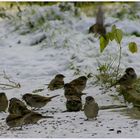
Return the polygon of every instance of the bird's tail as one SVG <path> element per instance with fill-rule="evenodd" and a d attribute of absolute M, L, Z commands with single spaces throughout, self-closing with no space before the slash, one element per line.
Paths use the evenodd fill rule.
<path fill-rule="evenodd" d="M 42 118 L 55 118 L 52 116 L 42 116 Z"/>
<path fill-rule="evenodd" d="M 50 98 L 50 99 L 54 98 L 58 96 L 61 96 L 59 95 L 55 95 L 51 97 Z"/>

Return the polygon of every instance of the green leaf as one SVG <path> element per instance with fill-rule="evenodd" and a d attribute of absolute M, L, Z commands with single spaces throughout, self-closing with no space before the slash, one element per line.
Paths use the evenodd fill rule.
<path fill-rule="evenodd" d="M 138 51 L 137 44 L 134 42 L 130 42 L 128 48 L 129 46 L 129 51 L 132 53 L 136 53 Z"/>
<path fill-rule="evenodd" d="M 113 33 L 116 29 L 116 25 L 113 25 L 112 27 L 112 31 Z"/>
<path fill-rule="evenodd" d="M 109 39 L 112 41 L 113 39 L 114 41 L 114 34 L 112 32 L 108 32 Z"/>
<path fill-rule="evenodd" d="M 106 35 L 105 37 L 101 36 L 100 39 L 100 52 L 102 53 L 108 44 L 109 43 L 109 39 Z"/>
<path fill-rule="evenodd" d="M 123 33 L 121 29 L 117 29 L 112 33 L 114 33 L 114 37 L 117 43 L 120 44 L 123 36 Z"/>

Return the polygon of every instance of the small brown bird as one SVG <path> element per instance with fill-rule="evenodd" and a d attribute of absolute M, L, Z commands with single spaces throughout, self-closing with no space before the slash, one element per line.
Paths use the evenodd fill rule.
<path fill-rule="evenodd" d="M 96 118 L 98 114 L 99 108 L 98 104 L 97 104 L 92 96 L 87 96 L 86 98 L 86 102 L 84 106 L 84 114 L 86 115 L 87 119 L 88 121 L 88 119 L 92 119 Z"/>
<path fill-rule="evenodd" d="M 74 112 L 82 110 L 82 103 L 81 98 L 80 98 L 76 96 L 71 96 L 71 98 L 69 98 L 66 102 L 66 108 L 68 112 Z"/>
<path fill-rule="evenodd" d="M 28 114 L 24 120 L 25 124 L 33 124 L 37 123 L 40 119 L 47 118 L 53 118 L 53 116 L 43 116 L 40 114 L 36 112 L 33 112 L 33 111 L 29 113 Z"/>
<path fill-rule="evenodd" d="M 76 86 L 71 85 L 73 84 L 67 83 L 64 85 L 64 94 L 67 100 L 70 98 L 72 97 L 70 96 L 76 96 L 80 98 L 80 100 L 82 95 L 86 95 L 86 93 L 82 93 L 81 91 L 77 90 L 78 89 L 74 87 Z"/>
<path fill-rule="evenodd" d="M 9 129 L 15 127 L 21 127 L 21 129 L 23 124 L 24 126 L 24 119 L 26 118 L 21 115 L 13 114 L 9 114 L 6 119 L 6 123 L 9 127 Z"/>
<path fill-rule="evenodd" d="M 51 101 L 51 99 L 56 97 L 60 95 L 56 95 L 49 97 L 47 97 L 39 95 L 32 94 L 26 93 L 28 94 L 23 95 L 22 99 L 25 100 L 25 101 L 27 104 L 28 105 L 31 107 L 38 108 L 44 107 L 47 103 Z"/>
<path fill-rule="evenodd" d="M 8 100 L 6 94 L 3 92 L 1 92 L 0 95 L 0 112 L 3 112 L 1 111 L 6 112 L 6 110 L 8 106 Z"/>
<path fill-rule="evenodd" d="M 126 67 L 125 73 L 117 82 L 112 85 L 111 86 L 111 87 L 118 84 L 121 86 L 125 87 L 126 88 L 131 88 L 133 84 L 137 78 L 137 74 L 136 74 L 134 69 L 132 67 L 128 67 L 127 69 Z"/>
<path fill-rule="evenodd" d="M 10 128 L 17 127 L 21 127 L 21 129 L 23 125 L 28 124 L 33 124 L 37 123 L 40 119 L 47 118 L 53 118 L 53 116 L 43 116 L 40 114 L 36 112 L 30 112 L 28 113 L 27 113 L 23 115 L 13 114 L 9 114 L 7 118 L 6 119 L 6 123 Z"/>
<path fill-rule="evenodd" d="M 48 89 L 52 90 L 51 91 L 65 87 L 64 86 L 64 80 L 65 76 L 61 74 L 57 74 L 54 79 L 51 80 L 48 86 Z"/>
<path fill-rule="evenodd" d="M 26 105 L 21 101 L 19 99 L 15 98 L 11 98 L 10 100 L 9 109 L 8 107 L 8 112 L 11 114 L 23 115 L 28 113 L 31 112 L 29 109 L 27 109 Z"/>
<path fill-rule="evenodd" d="M 87 77 L 83 76 L 81 76 L 73 80 L 68 84 L 70 84 L 74 87 L 77 88 L 78 91 L 81 92 L 85 89 L 87 81 Z"/>
<path fill-rule="evenodd" d="M 104 25 L 104 13 L 101 6 L 99 6 L 96 18 L 96 23 L 89 28 L 89 33 L 93 33 L 103 35 L 107 34 L 106 33 L 106 29 Z"/>

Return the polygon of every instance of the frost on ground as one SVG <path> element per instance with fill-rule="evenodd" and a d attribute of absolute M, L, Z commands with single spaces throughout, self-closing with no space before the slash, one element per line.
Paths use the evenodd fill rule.
<path fill-rule="evenodd" d="M 75 9 L 71 3 L 68 9 L 61 9 L 58 5 L 41 7 L 37 6 L 28 6 L 20 12 L 5 11 L 5 13 L 11 17 L 10 19 L 4 18 L 0 18 L 0 54 L 1 58 L 0 63 L 0 73 L 4 71 L 13 79 L 21 84 L 21 88 L 18 89 L 4 90 L 9 99 L 13 97 L 21 98 L 23 94 L 32 92 L 34 89 L 45 88 L 45 90 L 36 94 L 48 96 L 60 94 L 60 96 L 54 99 L 46 106 L 37 111 L 44 115 L 53 115 L 55 119 L 47 119 L 41 120 L 38 124 L 30 125 L 25 125 L 22 130 L 15 129 L 7 130 L 8 128 L 5 122 L 5 119 L 9 113 L 0 113 L 0 137 L 14 137 L 24 138 L 28 137 L 33 138 L 59 138 L 63 137 L 68 138 L 80 138 L 103 137 L 140 137 L 140 124 L 139 120 L 134 119 L 121 113 L 121 109 L 100 110 L 97 121 L 85 121 L 86 117 L 84 115 L 83 111 L 77 112 L 62 113 L 62 111 L 66 110 L 65 105 L 66 100 L 64 96 L 64 90 L 62 89 L 54 91 L 48 91 L 47 86 L 45 86 L 56 74 L 61 73 L 66 76 L 65 83 L 66 83 L 79 76 L 86 75 L 90 73 L 94 74 L 98 73 L 97 69 L 98 65 L 97 60 L 102 63 L 107 62 L 109 63 L 109 54 L 115 55 L 118 50 L 116 42 L 111 42 L 103 54 L 100 54 L 99 49 L 99 40 L 92 34 L 88 34 L 88 29 L 95 21 L 95 17 L 88 17 L 78 9 Z M 123 40 L 123 54 L 121 66 L 122 70 L 131 65 L 136 71 L 139 77 L 140 73 L 139 52 L 136 54 L 132 54 L 128 51 L 127 44 L 131 41 L 135 41 L 139 46 L 140 42 L 139 37 L 129 34 L 136 30 L 140 33 L 140 26 L 139 19 L 132 20 L 125 18 L 122 20 L 117 19 L 116 25 L 117 27 L 122 29 L 125 33 Z M 94 84 L 95 79 L 91 77 L 84 92 L 94 97 L 99 106 L 116 105 L 124 104 L 123 100 L 114 98 L 110 95 L 119 95 L 114 88 L 113 88 L 105 93 L 104 92 L 99 85 Z M 114 16 L 107 15 L 105 21 L 107 23 L 113 23 L 116 19 Z M 85 98 L 85 94 L 82 98 L 84 105 Z M 112 27 L 108 27 L 108 32 Z"/>

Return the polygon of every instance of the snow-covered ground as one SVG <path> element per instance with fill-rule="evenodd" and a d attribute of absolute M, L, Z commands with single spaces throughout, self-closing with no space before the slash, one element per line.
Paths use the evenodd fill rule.
<path fill-rule="evenodd" d="M 0 136 L 5 138 L 12 137 L 27 138 L 25 137 L 36 138 L 74 138 L 111 137 L 140 137 L 140 121 L 132 118 L 121 113 L 121 109 L 100 110 L 97 121 L 85 121 L 86 118 L 83 111 L 77 112 L 62 113 L 62 111 L 66 110 L 65 105 L 66 100 L 64 96 L 64 90 L 60 89 L 55 91 L 48 91 L 47 86 L 45 86 L 56 74 L 61 73 L 66 76 L 65 83 L 66 83 L 79 76 L 86 75 L 90 73 L 94 74 L 98 73 L 97 69 L 98 65 L 97 60 L 102 63 L 109 62 L 109 55 L 116 55 L 116 51 L 118 51 L 118 47 L 115 42 L 111 42 L 103 54 L 100 54 L 99 49 L 99 40 L 92 34 L 88 34 L 88 29 L 95 21 L 95 17 L 88 17 L 80 11 L 76 16 L 74 7 L 70 5 L 70 10 L 60 11 L 60 8 L 56 5 L 48 7 L 31 6 L 27 8 L 20 13 L 16 13 L 7 11 L 7 14 L 12 15 L 12 19 L 1 19 L 0 22 L 0 74 L 5 70 L 6 74 L 10 75 L 13 80 L 21 84 L 21 88 L 17 89 L 5 90 L 8 99 L 15 97 L 21 99 L 22 95 L 26 93 L 30 93 L 34 90 L 40 88 L 45 88 L 45 90 L 37 94 L 48 96 L 56 95 L 59 94 L 60 96 L 53 99 L 48 105 L 37 111 L 45 115 L 53 115 L 54 119 L 48 119 L 40 120 L 38 124 L 24 126 L 22 130 L 8 129 L 8 127 L 5 122 L 5 119 L 9 113 L 0 113 Z M 140 32 L 140 24 L 139 19 L 134 20 L 126 19 L 119 20 L 115 23 L 117 27 L 123 30 L 128 35 L 124 35 L 122 43 L 123 47 L 121 67 L 124 71 L 126 67 L 130 66 L 134 67 L 139 77 L 140 74 L 140 53 L 132 54 L 129 51 L 127 46 L 130 41 L 135 41 L 140 49 L 140 38 L 128 34 L 134 31 Z M 93 77 L 88 80 L 87 86 L 84 92 L 94 97 L 99 106 L 116 105 L 124 104 L 120 100 L 116 100 L 111 95 L 118 95 L 114 88 L 113 89 L 105 93 L 101 90 L 101 87 L 93 84 L 95 80 Z M 105 20 L 106 23 L 112 23 L 117 19 L 108 15 Z M 42 42 L 38 42 L 42 37 L 46 38 Z M 82 98 L 84 105 L 85 99 L 85 94 Z M 108 31 L 112 28 L 108 26 Z M 31 27 L 33 23 L 33 29 Z"/>

